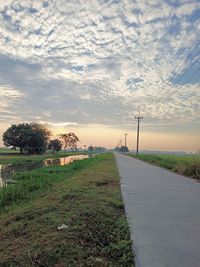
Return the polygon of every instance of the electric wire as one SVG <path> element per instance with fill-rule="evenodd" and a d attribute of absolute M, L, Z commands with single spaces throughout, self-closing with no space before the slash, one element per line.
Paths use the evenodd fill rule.
<path fill-rule="evenodd" d="M 174 91 L 163 99 L 164 100 L 170 99 L 176 92 L 184 86 L 185 85 L 179 85 Z M 191 73 L 191 75 L 183 82 L 185 83 L 191 80 L 191 78 L 197 74 L 199 71 L 200 73 L 200 68 L 198 68 L 195 72 Z M 155 110 L 163 103 L 160 103 L 154 107 L 153 110 Z"/>
<path fill-rule="evenodd" d="M 194 53 L 196 51 L 200 44 L 200 42 L 198 42 L 194 49 L 190 52 L 186 58 L 181 64 L 175 72 L 175 76 L 174 74 L 173 77 L 177 76 L 178 73 L 187 61 Z M 176 81 L 176 83 L 179 83 L 189 72 L 194 65 L 199 62 L 200 56 L 198 57 L 197 57 L 187 69 Z M 184 84 L 180 84 L 171 94 L 170 96 L 169 92 L 171 91 L 169 88 L 165 94 L 160 96 L 158 100 L 159 101 L 166 99 L 167 99 L 176 93 L 183 85 Z M 197 73 L 200 71 L 200 69 L 198 69 L 193 73 L 185 80 L 184 81 L 185 84 Z M 162 102 L 155 106 L 155 108 L 153 110 L 157 109 Z M 158 92 L 161 93 L 165 87 Z M 149 105 L 151 102 L 151 101 L 147 104 Z M 171 79 L 173 79 L 172 77 Z"/>

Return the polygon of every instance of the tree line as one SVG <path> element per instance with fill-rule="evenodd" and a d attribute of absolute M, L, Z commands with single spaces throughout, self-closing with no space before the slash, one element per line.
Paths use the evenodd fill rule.
<path fill-rule="evenodd" d="M 40 154 L 44 153 L 48 149 L 53 151 L 57 151 L 61 150 L 64 145 L 64 149 L 68 148 L 72 150 L 77 150 L 77 143 L 79 142 L 79 138 L 73 132 L 61 134 L 58 136 L 62 139 L 56 139 L 50 140 L 52 135 L 51 131 L 46 127 L 48 126 L 33 122 L 31 123 L 26 123 L 14 124 L 9 127 L 4 133 L 3 138 L 4 145 L 8 147 L 11 146 L 15 151 L 18 147 L 20 149 L 20 153 L 27 154 Z"/>

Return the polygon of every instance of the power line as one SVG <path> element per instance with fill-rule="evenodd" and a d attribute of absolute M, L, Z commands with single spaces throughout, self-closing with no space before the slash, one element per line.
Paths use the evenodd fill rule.
<path fill-rule="evenodd" d="M 199 72 L 200 72 L 200 68 L 198 69 L 189 76 L 189 78 L 184 82 L 188 81 Z M 166 98 L 170 97 L 176 93 L 176 91 L 182 87 L 184 86 L 182 85 L 180 85 L 180 86 L 176 88 L 176 90 L 172 92 L 171 96 L 169 96 Z"/>
<path fill-rule="evenodd" d="M 178 86 L 172 93 L 168 95 L 168 94 L 170 91 L 170 89 L 168 89 L 166 93 L 163 95 L 159 97 L 158 101 L 160 101 L 162 99 L 167 99 L 176 93 L 183 85 L 183 84 L 179 85 Z M 184 73 L 181 78 L 178 79 L 177 82 L 180 82 L 184 77 L 198 61 L 200 59 L 200 55 L 190 66 Z M 188 82 L 194 75 L 200 71 L 200 69 L 198 69 L 194 72 L 188 77 L 184 80 L 184 83 Z M 162 103 L 158 103 L 160 104 L 156 105 L 153 110 L 157 109 L 160 105 Z"/>
<path fill-rule="evenodd" d="M 175 77 L 176 77 L 178 73 L 181 69 L 183 66 L 187 61 L 193 54 L 197 49 L 200 44 L 200 40 L 195 47 L 188 55 L 184 61 L 183 61 L 175 72 L 173 76 L 172 75 L 171 80 Z M 176 79 L 176 83 L 180 82 L 180 81 L 189 71 L 195 64 L 197 61 L 198 63 L 198 60 L 200 57 L 198 57 L 182 75 L 177 81 Z M 161 93 L 165 87 L 158 92 Z M 169 89 L 166 94 L 163 96 L 166 96 L 169 91 Z"/>
<path fill-rule="evenodd" d="M 182 76 L 182 77 L 177 80 L 176 83 L 180 82 L 184 77 L 187 73 L 188 75 L 188 73 L 191 69 L 198 61 L 200 59 L 200 55 L 190 66 L 185 72 Z M 190 78 L 185 80 L 185 84 L 186 82 L 186 81 L 190 80 L 193 75 L 191 75 Z M 167 95 L 170 90 L 169 88 L 168 90 L 164 96 L 168 96 Z M 180 87 L 182 86 L 181 84 Z"/>
<path fill-rule="evenodd" d="M 175 82 L 180 82 L 184 77 L 191 69 L 198 61 L 200 59 L 200 55 L 190 66 L 183 74 L 182 77 L 181 77 Z M 159 97 L 158 101 L 160 101 L 164 96 L 164 100 L 165 99 L 170 91 L 170 89 L 168 89 L 165 93 L 165 94 Z M 192 78 L 193 74 L 188 78 L 190 79 L 187 79 L 183 82 L 185 83 Z M 182 85 L 179 85 L 177 89 L 175 91 L 179 90 L 178 89 L 182 87 Z M 193 73 L 196 74 L 196 73 L 197 72 Z"/>
<path fill-rule="evenodd" d="M 198 48 L 200 44 L 200 40 L 196 45 L 194 49 L 189 53 L 184 61 L 183 61 L 175 72 L 173 76 L 170 78 L 172 79 L 176 76 L 183 66 L 187 61 L 194 53 Z M 197 57 L 192 63 L 188 69 L 177 79 L 179 80 L 176 80 L 176 83 L 180 82 L 193 66 L 197 63 L 200 58 L 200 57 Z M 170 89 L 169 89 L 163 94 L 165 95 L 161 95 L 158 100 L 159 102 L 164 96 L 164 98 L 167 97 L 167 96 L 170 91 Z M 157 93 L 160 94 L 166 87 L 163 88 L 161 88 L 161 90 Z M 148 106 L 151 102 L 151 100 L 147 102 L 147 104 Z M 181 87 L 181 86 L 176 89 L 176 91 Z M 193 77 L 191 76 L 189 79 L 190 79 Z"/>
<path fill-rule="evenodd" d="M 177 77 L 176 76 L 181 69 L 187 61 L 193 54 L 197 49 L 200 44 L 200 40 L 195 47 L 188 55 L 186 58 L 181 64 L 175 72 L 173 76 L 170 78 L 173 79 L 173 77 Z"/>
<path fill-rule="evenodd" d="M 183 87 L 183 85 L 180 85 L 171 93 L 172 94 L 167 96 L 166 94 L 165 97 L 164 96 L 163 101 L 165 98 L 165 100 L 172 97 L 179 89 Z M 199 72 L 200 72 L 200 68 L 199 68 L 189 76 L 185 81 L 185 84 L 187 82 L 194 76 Z M 159 104 L 156 106 L 155 106 L 153 110 L 155 110 L 159 107 L 161 103 Z"/>

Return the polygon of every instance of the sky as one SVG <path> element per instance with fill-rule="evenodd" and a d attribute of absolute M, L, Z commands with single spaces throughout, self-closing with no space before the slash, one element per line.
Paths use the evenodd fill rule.
<path fill-rule="evenodd" d="M 141 120 L 140 149 L 159 150 L 174 150 L 197 151 L 200 147 L 200 0 L 194 0 L 68 0 L 5 0 L 0 0 L 0 139 L 3 132 L 12 124 L 24 122 L 38 122 L 48 124 L 55 138 L 59 133 L 74 131 L 81 141 L 80 146 L 86 145 L 115 147 L 120 139 L 124 140 L 124 133 L 128 133 L 127 142 L 130 149 L 134 149 L 136 145 L 136 132 L 137 122 L 135 116 L 139 113 L 145 117 Z M 0 146 L 4 143 L 0 140 Z"/>

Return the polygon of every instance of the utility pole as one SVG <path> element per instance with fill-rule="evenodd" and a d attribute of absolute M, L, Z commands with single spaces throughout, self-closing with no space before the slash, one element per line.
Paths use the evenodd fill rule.
<path fill-rule="evenodd" d="M 123 134 L 125 135 L 125 148 L 126 146 L 126 142 L 128 133 L 127 135 L 127 133 Z"/>
<path fill-rule="evenodd" d="M 121 138 L 119 143 L 121 148 L 122 144 L 122 140 L 121 141 Z"/>
<path fill-rule="evenodd" d="M 139 134 L 140 120 L 143 119 L 143 116 L 137 115 L 139 116 L 135 116 L 135 119 L 137 119 L 137 144 L 136 155 L 138 155 L 139 147 Z"/>

